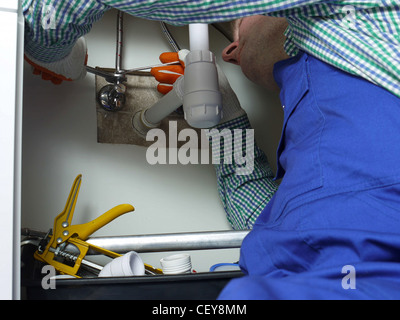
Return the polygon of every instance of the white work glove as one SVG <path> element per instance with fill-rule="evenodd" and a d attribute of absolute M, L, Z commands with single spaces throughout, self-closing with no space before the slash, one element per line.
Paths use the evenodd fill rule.
<path fill-rule="evenodd" d="M 82 37 L 77 40 L 77 41 L 69 55 L 58 61 L 45 63 L 38 60 L 26 53 L 25 54 L 25 60 L 32 65 L 34 75 L 42 75 L 42 79 L 51 81 L 55 84 L 59 84 L 63 81 L 71 81 L 81 79 L 86 76 L 87 50 L 86 40 Z"/>
<path fill-rule="evenodd" d="M 189 51 L 184 49 L 177 52 L 166 52 L 160 55 L 160 61 L 163 63 L 167 63 L 175 61 L 179 61 L 181 65 L 172 65 L 152 68 L 151 73 L 159 83 L 157 87 L 158 91 L 164 94 L 168 93 L 173 88 L 173 84 L 180 76 L 184 75 L 185 62 L 185 58 Z M 231 87 L 227 78 L 220 67 L 217 64 L 218 77 L 219 85 L 222 96 L 223 109 L 222 110 L 222 118 L 219 125 L 247 114 L 241 107 L 238 99 L 235 93 Z"/>

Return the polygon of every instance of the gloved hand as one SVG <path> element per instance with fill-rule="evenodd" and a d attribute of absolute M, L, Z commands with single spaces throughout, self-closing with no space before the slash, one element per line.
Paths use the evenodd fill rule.
<path fill-rule="evenodd" d="M 70 54 L 61 60 L 58 61 L 45 63 L 38 60 L 25 53 L 25 59 L 33 68 L 33 74 L 37 75 L 41 75 L 43 80 L 49 80 L 55 84 L 59 84 L 63 81 L 71 81 L 84 78 L 86 74 L 87 54 L 87 48 L 85 39 L 82 37 L 77 40 Z"/>
<path fill-rule="evenodd" d="M 164 94 L 168 93 L 173 88 L 173 84 L 180 76 L 184 75 L 185 62 L 185 58 L 189 51 L 184 49 L 177 52 L 165 52 L 160 55 L 160 60 L 162 63 L 166 63 L 180 60 L 180 65 L 157 67 L 151 69 L 151 73 L 159 83 L 157 87 L 158 91 Z M 235 93 L 231 87 L 226 76 L 219 66 L 217 64 L 218 77 L 219 85 L 223 103 L 222 118 L 219 125 L 240 117 L 246 115 L 246 112 L 241 108 L 240 103 Z"/>
<path fill-rule="evenodd" d="M 165 94 L 172 90 L 173 84 L 178 78 L 184 74 L 185 61 L 184 63 L 186 55 L 190 52 L 186 48 L 177 52 L 165 52 L 161 54 L 159 58 L 162 63 L 169 63 L 175 61 L 179 61 L 181 65 L 171 65 L 167 66 L 155 67 L 151 69 L 151 73 L 159 83 L 157 89 L 160 93 Z"/>

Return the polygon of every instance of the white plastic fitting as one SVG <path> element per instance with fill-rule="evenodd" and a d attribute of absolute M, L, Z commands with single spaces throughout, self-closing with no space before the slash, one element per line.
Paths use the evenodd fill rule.
<path fill-rule="evenodd" d="M 189 24 L 190 50 L 185 59 L 185 75 L 177 79 L 172 90 L 155 104 L 145 111 L 140 114 L 136 114 L 133 119 L 133 125 L 143 136 L 151 129 L 158 126 L 161 120 L 165 118 L 183 104 L 184 117 L 190 126 L 197 128 L 209 128 L 215 126 L 220 122 L 222 115 L 222 96 L 219 90 L 218 75 L 214 54 L 209 49 L 208 24 Z"/>
<path fill-rule="evenodd" d="M 218 124 L 221 120 L 222 102 L 222 96 L 219 90 L 218 77 L 217 69 L 215 63 L 215 57 L 213 53 L 207 50 L 192 51 L 186 56 L 185 63 L 184 89 L 183 102 L 183 108 L 185 119 L 189 125 L 195 128 L 209 128 Z"/>
<path fill-rule="evenodd" d="M 99 277 L 118 277 L 144 275 L 145 273 L 145 267 L 143 262 L 139 255 L 135 252 L 131 251 L 122 256 L 116 258 L 104 266 L 100 273 L 99 272 Z"/>
<path fill-rule="evenodd" d="M 150 108 L 145 111 L 145 119 L 150 123 L 156 125 L 163 119 L 182 105 L 183 97 L 183 85 L 184 79 L 182 76 L 176 80 L 174 84 L 174 89 L 172 90 Z"/>
<path fill-rule="evenodd" d="M 190 255 L 186 254 L 176 254 L 161 259 L 160 261 L 161 267 L 162 265 L 163 274 L 171 274 L 190 273 L 192 268 L 191 258 Z"/>
<path fill-rule="evenodd" d="M 133 128 L 142 136 L 145 137 L 149 130 L 160 127 L 161 120 L 165 118 L 174 111 L 182 105 L 183 97 L 183 84 L 184 80 L 182 76 L 175 81 L 174 85 L 174 89 L 164 96 L 152 106 L 148 109 L 146 109 L 139 111 L 133 116 L 132 121 Z"/>
<path fill-rule="evenodd" d="M 208 128 L 216 125 L 221 121 L 222 101 L 222 97 L 219 90 L 218 77 L 214 54 L 209 49 L 208 24 L 189 24 L 190 53 L 185 57 L 185 78 L 184 85 L 183 108 L 185 119 L 191 127 L 200 128 Z"/>

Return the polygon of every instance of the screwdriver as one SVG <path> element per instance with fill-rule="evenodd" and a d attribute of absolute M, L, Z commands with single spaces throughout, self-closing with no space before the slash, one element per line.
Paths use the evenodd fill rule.
<path fill-rule="evenodd" d="M 88 66 L 86 66 L 86 70 L 91 73 L 104 77 L 120 77 L 123 75 L 136 71 L 140 71 L 157 67 L 172 65 L 176 64 L 180 64 L 180 62 L 178 61 L 172 61 L 172 62 L 157 64 L 140 67 L 134 68 L 135 69 L 121 70 L 120 72 L 116 73 L 111 73 L 99 70 L 95 68 Z"/>

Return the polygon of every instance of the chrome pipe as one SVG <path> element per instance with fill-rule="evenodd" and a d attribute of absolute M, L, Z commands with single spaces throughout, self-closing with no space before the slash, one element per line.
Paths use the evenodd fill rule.
<path fill-rule="evenodd" d="M 86 240 L 89 243 L 114 252 L 122 254 L 132 251 L 141 252 L 156 252 L 175 251 L 198 250 L 219 249 L 240 248 L 244 237 L 248 234 L 249 230 L 242 230 L 238 231 L 216 231 L 204 232 L 182 233 L 156 234 L 144 235 L 124 236 L 92 237 Z M 88 254 L 99 254 L 89 250 Z"/>
<path fill-rule="evenodd" d="M 118 11 L 117 16 L 117 29 L 116 56 L 116 73 L 118 73 L 121 71 L 122 63 L 122 57 L 123 37 L 123 13 L 122 11 Z"/>

